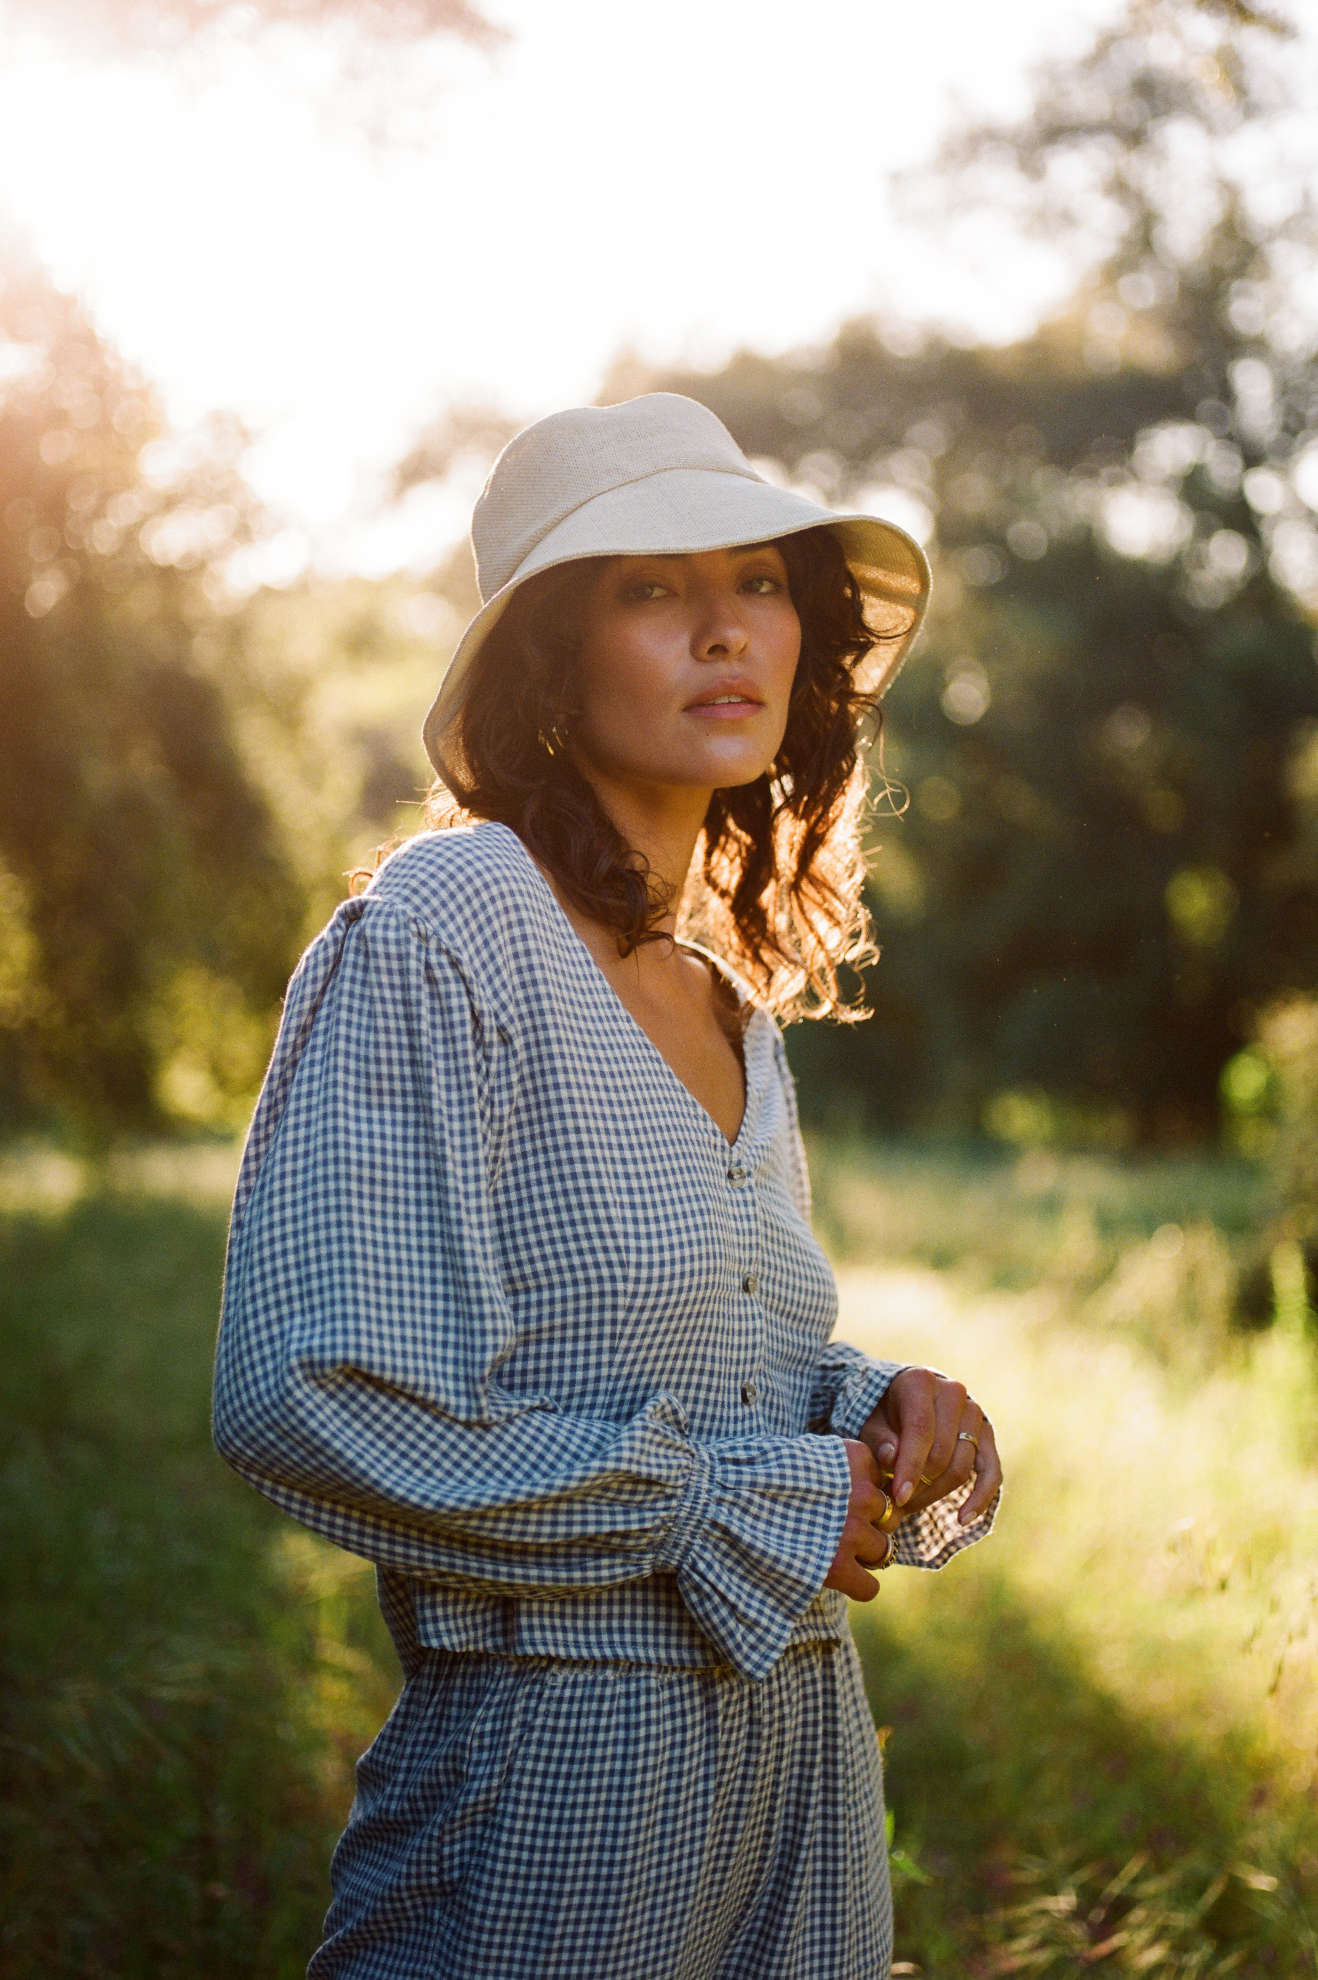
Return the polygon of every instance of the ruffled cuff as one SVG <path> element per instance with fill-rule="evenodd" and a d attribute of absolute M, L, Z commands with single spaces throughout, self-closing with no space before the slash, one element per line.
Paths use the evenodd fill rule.
<path fill-rule="evenodd" d="M 745 1439 L 698 1447 L 698 1461 L 654 1566 L 674 1572 L 684 1603 L 724 1659 L 749 1678 L 765 1677 L 785 1647 L 792 1629 L 822 1587 L 841 1538 L 850 1499 L 850 1470 L 844 1446 L 837 1437 L 809 1435 L 791 1439 Z"/>
<path fill-rule="evenodd" d="M 973 1477 L 965 1486 L 920 1512 L 904 1519 L 896 1534 L 896 1564 L 932 1569 L 941 1568 L 956 1555 L 991 1531 L 1001 1499 L 1001 1487 L 986 1509 L 966 1527 L 959 1526 L 956 1513 L 973 1490 Z"/>
<path fill-rule="evenodd" d="M 983 1513 L 967 1527 L 958 1525 L 956 1514 L 973 1488 L 973 1479 L 962 1488 L 919 1513 L 906 1517 L 897 1533 L 896 1563 L 929 1569 L 940 1569 L 959 1552 L 991 1532 L 1001 1495 L 1000 1491 Z M 911 1364 L 876 1360 L 852 1348 L 830 1412 L 829 1427 L 840 1437 L 856 1437 L 898 1373 Z"/>
<path fill-rule="evenodd" d="M 838 1437 L 857 1438 L 863 1425 L 878 1405 L 893 1380 L 908 1364 L 873 1359 L 858 1353 L 856 1361 L 848 1368 L 834 1400 L 829 1417 L 829 1427 Z"/>

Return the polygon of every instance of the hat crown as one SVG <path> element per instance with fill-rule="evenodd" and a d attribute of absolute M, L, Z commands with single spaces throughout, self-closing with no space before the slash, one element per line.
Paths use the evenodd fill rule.
<path fill-rule="evenodd" d="M 545 417 L 516 435 L 497 457 L 473 514 L 472 541 L 481 598 L 487 601 L 507 584 L 537 545 L 572 513 L 601 494 L 673 470 L 707 470 L 762 481 L 718 417 L 696 401 L 678 394 L 652 393 L 609 407 L 574 408 Z"/>

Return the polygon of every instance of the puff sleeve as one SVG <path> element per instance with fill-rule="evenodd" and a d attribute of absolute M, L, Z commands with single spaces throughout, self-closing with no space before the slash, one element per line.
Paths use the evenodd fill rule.
<path fill-rule="evenodd" d="M 767 1672 L 827 1574 L 846 1515 L 850 1485 L 845 1450 L 834 1435 L 755 1436 L 695 1444 L 675 1397 L 657 1392 L 626 1422 L 563 1411 L 551 1395 L 514 1392 L 501 1378 L 516 1338 L 496 1252 L 488 1189 L 509 1097 L 498 1017 L 457 957 L 414 916 L 370 894 L 345 903 L 298 967 L 244 1157 L 235 1203 L 216 1363 L 214 1434 L 222 1456 L 270 1499 L 333 1542 L 388 1569 L 490 1594 L 553 1596 L 668 1573 L 718 1655 L 752 1677 Z"/>

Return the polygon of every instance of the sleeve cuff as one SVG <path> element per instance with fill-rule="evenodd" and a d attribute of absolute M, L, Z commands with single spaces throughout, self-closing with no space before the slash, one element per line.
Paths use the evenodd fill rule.
<path fill-rule="evenodd" d="M 839 1437 L 806 1435 L 797 1439 L 741 1439 L 703 1447 L 655 1565 L 673 1571 L 686 1606 L 723 1658 L 749 1678 L 763 1678 L 780 1655 L 796 1623 L 823 1586 L 845 1523 L 850 1494 L 850 1467 Z"/>
<path fill-rule="evenodd" d="M 839 1437 L 856 1438 L 865 1422 L 881 1400 L 893 1380 L 908 1364 L 877 1360 L 865 1357 L 849 1368 L 832 1406 L 829 1419 L 830 1429 Z"/>
<path fill-rule="evenodd" d="M 966 1527 L 958 1525 L 957 1512 L 973 1488 L 973 1481 L 969 1481 L 962 1489 L 903 1521 L 896 1534 L 896 1563 L 931 1570 L 941 1568 L 958 1553 L 987 1535 L 992 1529 L 1001 1499 L 1001 1488 L 984 1512 Z"/>
<path fill-rule="evenodd" d="M 957 1554 L 991 1532 L 1000 1500 L 1000 1491 L 982 1514 L 967 1527 L 959 1526 L 956 1515 L 973 1487 L 969 1481 L 963 1489 L 904 1521 L 897 1533 L 896 1563 L 928 1569 L 939 1569 Z M 884 1361 L 857 1354 L 843 1379 L 829 1416 L 830 1427 L 838 1437 L 856 1437 L 898 1373 L 911 1364 Z"/>

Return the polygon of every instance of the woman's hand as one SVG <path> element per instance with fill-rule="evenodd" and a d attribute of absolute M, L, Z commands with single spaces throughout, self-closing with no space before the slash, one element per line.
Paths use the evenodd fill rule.
<path fill-rule="evenodd" d="M 843 1441 L 851 1472 L 851 1490 L 847 1515 L 836 1555 L 823 1585 L 839 1589 L 855 1601 L 871 1601 L 879 1592 L 879 1582 L 869 1570 L 887 1566 L 895 1551 L 891 1537 L 902 1516 L 882 1485 L 875 1456 L 864 1442 L 848 1439 Z"/>
<path fill-rule="evenodd" d="M 904 1515 L 918 1511 L 964 1486 L 975 1473 L 975 1484 L 958 1514 L 958 1524 L 968 1525 L 990 1505 L 1003 1480 L 991 1422 L 963 1385 L 931 1369 L 912 1367 L 898 1374 L 859 1433 L 885 1478 L 891 1475 L 891 1494 Z"/>

